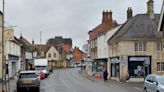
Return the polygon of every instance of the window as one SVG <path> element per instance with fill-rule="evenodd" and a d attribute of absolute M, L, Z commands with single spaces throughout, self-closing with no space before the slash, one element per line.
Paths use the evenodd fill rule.
<path fill-rule="evenodd" d="M 157 62 L 157 71 L 164 71 L 164 62 Z"/>
<path fill-rule="evenodd" d="M 157 62 L 157 71 L 160 71 L 160 62 Z"/>
<path fill-rule="evenodd" d="M 49 53 L 48 55 L 49 59 L 51 57 L 51 53 Z"/>
<path fill-rule="evenodd" d="M 157 42 L 157 51 L 161 51 L 162 49 L 162 43 L 161 42 Z"/>
<path fill-rule="evenodd" d="M 135 51 L 146 51 L 146 42 L 135 42 Z"/>
<path fill-rule="evenodd" d="M 54 57 L 56 57 L 56 53 L 54 53 Z"/>

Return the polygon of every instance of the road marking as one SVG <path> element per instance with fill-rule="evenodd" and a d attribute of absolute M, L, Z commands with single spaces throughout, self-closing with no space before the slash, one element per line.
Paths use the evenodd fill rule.
<path fill-rule="evenodd" d="M 142 91 L 142 89 L 138 87 L 132 87 L 135 89 L 139 91 Z"/>

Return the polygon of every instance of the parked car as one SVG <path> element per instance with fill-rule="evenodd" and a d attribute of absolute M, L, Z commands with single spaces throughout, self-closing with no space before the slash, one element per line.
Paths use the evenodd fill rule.
<path fill-rule="evenodd" d="M 147 76 L 144 82 L 144 92 L 164 92 L 164 76 L 157 75 L 153 74 L 151 74 Z"/>
<path fill-rule="evenodd" d="M 36 71 L 30 71 L 32 70 L 28 71 L 21 71 L 19 74 L 17 82 L 17 92 L 24 92 L 21 90 L 26 89 L 35 89 L 36 91 L 34 92 L 40 92 L 40 79 L 38 78 L 40 78 L 37 73 Z"/>

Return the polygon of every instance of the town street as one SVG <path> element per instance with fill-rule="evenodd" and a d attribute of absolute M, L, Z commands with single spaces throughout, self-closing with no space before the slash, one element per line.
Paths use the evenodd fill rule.
<path fill-rule="evenodd" d="M 141 88 L 143 84 L 141 83 L 129 83 L 117 82 L 113 81 L 103 82 L 103 80 L 97 79 L 97 81 L 94 81 L 85 77 L 82 76 L 79 72 L 80 69 L 78 68 L 73 68 L 71 69 L 63 69 L 55 70 L 53 74 L 52 74 L 47 78 L 41 81 L 41 83 L 40 92 L 142 92 L 142 88 Z M 10 92 L 16 92 L 16 84 L 14 80 L 12 80 L 10 84 L 10 88 L 11 88 Z"/>
<path fill-rule="evenodd" d="M 42 81 L 41 86 L 41 92 L 141 92 L 141 90 L 137 89 L 134 87 L 128 86 L 130 85 L 125 86 L 124 84 L 124 86 L 120 84 L 119 85 L 115 84 L 111 83 L 113 84 L 104 83 L 103 81 L 101 82 L 95 82 L 85 78 L 80 75 L 78 71 L 81 69 L 75 68 L 71 69 L 69 69 L 55 70 L 55 72 L 49 76 L 50 77 Z"/>

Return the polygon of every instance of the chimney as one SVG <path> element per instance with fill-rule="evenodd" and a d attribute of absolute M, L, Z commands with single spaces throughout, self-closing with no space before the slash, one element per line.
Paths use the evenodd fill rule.
<path fill-rule="evenodd" d="M 130 7 L 128 7 L 127 14 L 127 20 L 131 18 L 132 18 L 133 14 L 132 8 Z"/>
<path fill-rule="evenodd" d="M 108 11 L 108 21 L 109 25 L 113 26 L 113 21 L 112 16 L 112 12 L 111 9 L 109 13 Z"/>
<path fill-rule="evenodd" d="M 111 9 L 109 13 L 108 11 L 108 18 L 111 22 L 112 20 L 112 12 Z"/>
<path fill-rule="evenodd" d="M 147 3 L 147 13 L 150 19 L 154 19 L 154 12 L 153 7 L 154 9 L 153 4 L 153 0 L 149 0 Z"/>
<path fill-rule="evenodd" d="M 107 23 L 108 21 L 108 10 L 106 13 L 103 9 L 102 16 L 102 23 Z"/>
<path fill-rule="evenodd" d="M 113 27 L 116 27 L 118 25 L 116 20 L 113 20 Z"/>
<path fill-rule="evenodd" d="M 34 45 L 34 38 L 32 41 L 32 45 Z"/>

